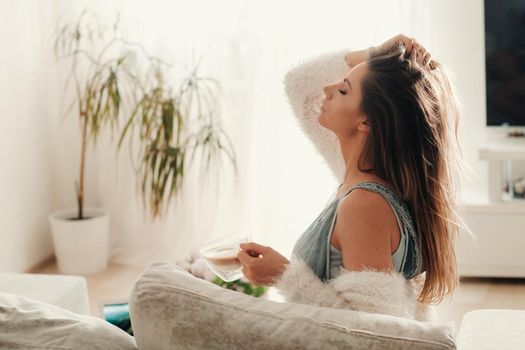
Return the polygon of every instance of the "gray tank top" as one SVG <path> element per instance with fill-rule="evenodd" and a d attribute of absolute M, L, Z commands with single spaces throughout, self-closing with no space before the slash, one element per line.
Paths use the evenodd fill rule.
<path fill-rule="evenodd" d="M 343 198 L 356 188 L 361 188 L 380 193 L 387 201 L 393 209 L 400 231 L 400 242 L 392 256 L 393 265 L 396 271 L 402 274 L 405 278 L 410 279 L 421 273 L 421 256 L 415 229 L 408 208 L 399 195 L 388 187 L 375 182 L 361 182 L 352 187 L 341 197 L 329 200 L 326 206 L 316 219 L 299 238 L 293 248 L 292 255 L 303 259 L 323 282 L 336 277 L 342 272 L 343 265 L 341 251 L 332 245 L 331 241 L 337 210 Z"/>

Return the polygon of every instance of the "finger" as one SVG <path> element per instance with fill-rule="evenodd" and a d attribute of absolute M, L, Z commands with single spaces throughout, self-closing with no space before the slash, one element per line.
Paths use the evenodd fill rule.
<path fill-rule="evenodd" d="M 427 52 L 424 57 L 422 61 L 423 61 L 423 65 L 426 66 L 430 61 L 431 57 L 429 53 Z"/>
<path fill-rule="evenodd" d="M 410 58 L 414 60 L 418 60 L 419 57 L 420 59 L 422 52 L 422 48 L 420 44 L 419 43 L 415 43 L 413 47 L 413 49 L 411 53 Z"/>
<path fill-rule="evenodd" d="M 263 287 L 267 284 L 262 281 L 255 281 L 251 284 L 253 284 L 253 286 L 257 288 L 258 287 Z"/>
<path fill-rule="evenodd" d="M 249 266 L 254 258 L 247 253 L 247 252 L 240 250 L 237 255 L 237 257 L 242 265 L 245 266 Z"/>
<path fill-rule="evenodd" d="M 249 250 L 255 253 L 257 253 L 257 257 L 260 254 L 264 254 L 268 248 L 269 247 L 258 244 L 254 242 L 249 242 L 247 243 L 240 243 L 240 248 L 245 250 Z"/>
<path fill-rule="evenodd" d="M 411 54 L 412 51 L 414 47 L 415 41 L 415 39 L 414 38 L 410 38 L 410 39 L 406 52 L 407 54 Z"/>
<path fill-rule="evenodd" d="M 421 60 L 422 62 L 424 58 L 427 53 L 426 49 L 422 46 L 421 45 L 419 49 L 419 53 Z"/>
<path fill-rule="evenodd" d="M 413 39 L 411 38 L 406 38 L 406 40 L 402 41 L 402 43 L 405 48 L 405 52 L 404 56 L 407 57 L 409 57 L 411 52 L 413 48 Z"/>
<path fill-rule="evenodd" d="M 247 269 L 243 266 L 241 269 L 242 272 L 244 276 L 249 282 L 253 284 L 253 280 L 251 275 Z"/>
<path fill-rule="evenodd" d="M 412 51 L 410 53 L 409 58 L 413 60 L 413 58 L 414 60 L 416 56 L 416 52 L 418 49 L 416 45 L 415 44 L 412 48 Z"/>
<path fill-rule="evenodd" d="M 246 265 L 257 263 L 260 259 L 259 260 L 260 255 L 257 253 L 253 252 L 249 250 L 240 250 L 237 255 L 241 263 L 241 264 Z"/>
<path fill-rule="evenodd" d="M 247 253 L 243 252 L 245 251 L 239 250 L 238 254 L 237 252 L 237 257 L 239 260 L 241 264 L 241 265 L 245 265 L 245 258 L 246 260 L 245 255 Z"/>
<path fill-rule="evenodd" d="M 252 250 L 246 250 L 246 253 L 250 256 L 254 258 L 261 258 L 262 256 L 261 254 Z"/>

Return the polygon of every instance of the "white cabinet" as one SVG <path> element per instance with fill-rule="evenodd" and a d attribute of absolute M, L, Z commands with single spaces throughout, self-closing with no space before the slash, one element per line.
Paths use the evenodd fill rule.
<path fill-rule="evenodd" d="M 488 203 L 462 204 L 461 213 L 466 224 L 477 237 L 473 240 L 466 232 L 461 232 L 456 245 L 458 266 L 460 276 L 493 277 L 518 277 L 525 278 L 525 203 Z"/>
<path fill-rule="evenodd" d="M 460 276 L 493 277 L 516 277 L 525 278 L 525 200 L 512 198 L 502 192 L 502 188 L 505 182 L 510 176 L 507 171 L 508 161 L 525 161 L 525 142 L 516 140 L 505 143 L 489 144 L 479 150 L 480 159 L 488 160 L 489 172 L 489 187 L 485 193 L 480 193 L 474 198 L 464 199 L 460 209 L 461 214 L 466 224 L 476 237 L 472 240 L 470 235 L 462 230 L 456 246 L 456 252 Z"/>

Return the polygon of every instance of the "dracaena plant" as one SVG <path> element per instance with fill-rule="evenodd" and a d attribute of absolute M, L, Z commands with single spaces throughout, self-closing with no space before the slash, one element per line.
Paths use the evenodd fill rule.
<path fill-rule="evenodd" d="M 139 144 L 138 165 L 135 169 L 140 180 L 140 188 L 144 205 L 149 207 L 153 217 L 161 216 L 168 210 L 170 200 L 182 186 L 183 177 L 187 168 L 193 163 L 197 150 L 201 151 L 201 179 L 204 171 L 208 171 L 212 162 L 222 162 L 221 157 L 223 152 L 233 164 L 236 176 L 238 174 L 235 153 L 230 139 L 221 126 L 219 107 L 217 101 L 220 96 L 220 85 L 215 79 L 199 76 L 197 72 L 198 64 L 177 88 L 166 82 L 167 73 L 172 66 L 153 59 L 143 84 L 144 89 L 125 125 L 119 141 L 118 150 L 127 136 L 131 142 L 134 138 L 130 135 L 135 135 L 140 140 Z"/>
<path fill-rule="evenodd" d="M 104 26 L 97 15 L 85 10 L 76 22 L 61 26 L 55 40 L 55 54 L 58 60 L 68 60 L 69 72 L 64 87 L 65 91 L 73 81 L 75 96 L 65 113 L 70 113 L 74 106 L 81 123 L 81 148 L 79 180 L 75 182 L 78 207 L 78 220 L 83 219 L 85 161 L 88 142 L 92 141 L 95 147 L 101 129 L 109 125 L 113 134 L 119 134 L 118 152 L 127 136 L 130 145 L 139 142 L 139 153 L 135 157 L 134 169 L 137 176 L 143 204 L 148 209 L 153 219 L 160 219 L 167 211 L 170 201 L 180 190 L 187 167 L 192 164 L 197 150 L 201 151 L 201 177 L 204 170 L 208 171 L 212 162 L 221 162 L 223 152 L 233 164 L 236 177 L 238 173 L 234 149 L 230 139 L 221 127 L 218 100 L 221 96 L 220 84 L 212 78 L 200 77 L 197 73 L 198 64 L 182 81 L 181 85 L 177 87 L 166 78 L 173 67 L 157 57 L 149 55 L 141 44 L 127 40 L 119 32 L 119 18 L 110 26 Z M 120 119 L 126 121 L 121 129 Z M 191 159 L 187 159 L 191 152 Z"/>

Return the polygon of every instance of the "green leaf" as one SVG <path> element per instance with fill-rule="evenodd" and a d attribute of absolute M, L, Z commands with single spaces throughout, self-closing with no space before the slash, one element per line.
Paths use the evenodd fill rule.
<path fill-rule="evenodd" d="M 251 295 L 253 292 L 253 287 L 249 284 L 248 284 L 244 286 L 244 293 L 249 294 Z"/>
<path fill-rule="evenodd" d="M 254 289 L 254 297 L 258 297 L 265 293 L 266 292 L 268 288 L 263 286 L 259 286 Z"/>
<path fill-rule="evenodd" d="M 221 286 L 225 283 L 220 277 L 216 276 L 212 282 L 220 286 Z"/>

